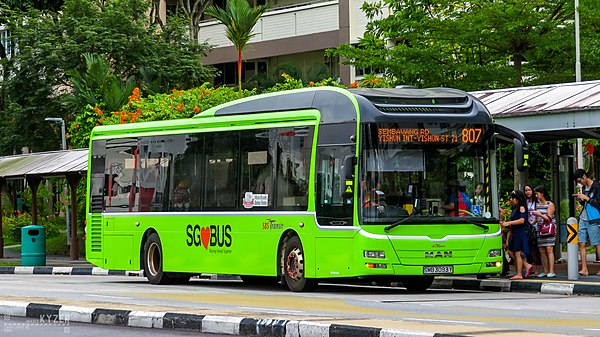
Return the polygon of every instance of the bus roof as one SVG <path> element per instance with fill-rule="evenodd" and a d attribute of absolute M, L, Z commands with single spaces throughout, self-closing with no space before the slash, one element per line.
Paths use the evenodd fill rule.
<path fill-rule="evenodd" d="M 253 114 L 274 113 L 269 117 L 277 120 L 295 118 L 285 112 L 294 111 L 303 111 L 314 116 L 320 114 L 320 124 L 363 123 L 384 122 L 411 121 L 419 122 L 423 121 L 445 123 L 492 123 L 490 113 L 480 101 L 468 93 L 456 89 L 440 88 L 419 89 L 411 88 L 381 88 L 345 89 L 334 87 L 315 87 L 277 92 L 248 97 L 225 103 L 209 109 L 189 119 L 185 119 L 128 124 L 124 129 L 122 125 L 101 126 L 94 128 L 92 137 L 114 132 L 123 133 L 131 133 L 164 128 L 166 124 L 170 130 L 185 129 L 202 124 L 198 119 L 209 118 L 217 124 L 222 116 L 224 121 L 231 118 L 241 123 L 245 120 L 253 120 Z"/>
<path fill-rule="evenodd" d="M 356 109 L 360 106 L 360 121 L 366 123 L 390 120 L 395 120 L 399 117 L 411 119 L 435 118 L 443 122 L 461 122 L 461 120 L 472 123 L 491 123 L 492 119 L 488 111 L 480 101 L 467 93 L 456 89 L 442 88 L 419 89 L 413 88 L 384 88 L 344 89 L 333 87 L 317 87 L 278 92 L 254 96 L 226 103 L 212 108 L 194 117 L 195 118 L 241 115 L 270 112 L 276 112 L 313 109 L 319 110 L 321 114 L 321 124 L 333 124 L 349 122 L 355 122 L 358 118 Z"/>

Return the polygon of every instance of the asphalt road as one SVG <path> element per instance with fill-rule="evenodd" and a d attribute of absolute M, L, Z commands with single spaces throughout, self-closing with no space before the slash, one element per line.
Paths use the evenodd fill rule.
<path fill-rule="evenodd" d="M 293 293 L 277 286 L 249 287 L 237 281 L 206 281 L 194 280 L 189 285 L 163 286 L 150 285 L 143 277 L 94 276 L 8 275 L 0 275 L 0 300 L 21 301 L 101 308 L 175 312 L 209 315 L 230 315 L 240 317 L 291 319 L 420 331 L 478 336 L 555 336 L 559 335 L 600 336 L 600 308 L 597 297 L 542 294 L 444 290 L 432 290 L 422 293 L 409 293 L 402 288 L 362 287 L 357 286 L 323 285 L 310 293 Z"/>

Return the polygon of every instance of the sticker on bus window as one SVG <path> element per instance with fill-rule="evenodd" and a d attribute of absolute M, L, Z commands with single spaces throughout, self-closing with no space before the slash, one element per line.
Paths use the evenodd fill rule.
<path fill-rule="evenodd" d="M 252 192 L 246 192 L 243 200 L 243 204 L 244 208 L 248 208 L 247 209 L 255 207 L 267 207 L 268 205 L 268 194 L 255 194 Z"/>

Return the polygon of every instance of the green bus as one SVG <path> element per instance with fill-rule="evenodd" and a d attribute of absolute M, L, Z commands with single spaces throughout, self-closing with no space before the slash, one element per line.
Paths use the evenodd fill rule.
<path fill-rule="evenodd" d="M 468 93 L 446 88 L 342 89 L 329 86 L 258 95 L 223 104 L 187 119 L 95 127 L 91 135 L 88 174 L 86 259 L 103 269 L 142 270 L 152 285 L 188 281 L 191 276 L 203 274 L 237 274 L 245 282 L 280 282 L 293 291 L 310 291 L 321 281 L 348 282 L 400 282 L 411 291 L 429 288 L 436 275 L 489 275 L 501 273 L 502 251 L 494 148 L 499 140 L 515 143 L 516 164 L 521 170 L 526 164 L 527 144 L 522 134 L 496 124 L 483 104 Z M 474 191 L 480 183 L 484 192 L 475 198 Z"/>

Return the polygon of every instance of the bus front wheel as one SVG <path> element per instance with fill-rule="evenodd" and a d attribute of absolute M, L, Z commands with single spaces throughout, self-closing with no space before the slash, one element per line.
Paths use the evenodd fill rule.
<path fill-rule="evenodd" d="M 284 246 L 283 259 L 283 270 L 285 283 L 291 291 L 298 292 L 312 291 L 317 285 L 317 281 L 314 279 L 307 279 L 305 276 L 305 264 L 303 248 L 299 238 L 296 236 L 291 236 Z"/>
<path fill-rule="evenodd" d="M 167 276 L 163 271 L 163 255 L 161 242 L 157 233 L 153 233 L 149 235 L 144 247 L 144 264 L 145 274 L 148 280 L 152 284 L 166 284 L 170 282 Z"/>

